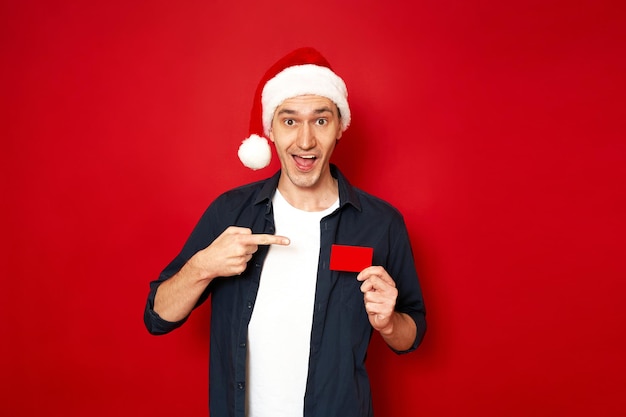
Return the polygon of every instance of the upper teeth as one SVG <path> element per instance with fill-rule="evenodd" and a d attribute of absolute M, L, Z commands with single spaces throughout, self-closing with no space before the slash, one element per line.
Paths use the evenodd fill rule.
<path fill-rule="evenodd" d="M 314 156 L 310 155 L 308 156 L 301 156 L 301 158 L 311 159 L 315 158 Z"/>

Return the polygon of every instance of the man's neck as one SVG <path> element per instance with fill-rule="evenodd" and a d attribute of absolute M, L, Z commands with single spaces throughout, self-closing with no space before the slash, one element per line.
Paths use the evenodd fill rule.
<path fill-rule="evenodd" d="M 313 187 L 298 187 L 291 183 L 288 178 L 282 178 L 279 180 L 278 189 L 288 203 L 298 209 L 305 211 L 322 211 L 328 208 L 334 204 L 338 198 L 338 183 L 336 179 L 331 176 L 329 176 L 327 181 L 320 182 Z"/>

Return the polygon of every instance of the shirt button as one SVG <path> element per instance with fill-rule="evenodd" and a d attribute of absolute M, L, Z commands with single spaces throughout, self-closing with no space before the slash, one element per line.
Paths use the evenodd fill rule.
<path fill-rule="evenodd" d="M 246 343 L 244 342 L 243 342 L 239 344 L 239 347 L 243 348 L 246 347 Z"/>
<path fill-rule="evenodd" d="M 250 309 L 252 309 L 252 302 L 249 301 L 247 304 L 247 308 Z"/>
<path fill-rule="evenodd" d="M 239 390 L 243 390 L 245 388 L 245 384 L 243 382 L 239 382 L 237 383 L 237 387 Z"/>

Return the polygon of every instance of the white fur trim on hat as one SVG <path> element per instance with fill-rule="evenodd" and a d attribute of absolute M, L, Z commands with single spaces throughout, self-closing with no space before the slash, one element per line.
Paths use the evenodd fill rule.
<path fill-rule="evenodd" d="M 342 131 L 346 130 L 350 123 L 351 115 L 347 100 L 347 89 L 343 80 L 327 67 L 309 64 L 288 67 L 279 73 L 265 84 L 262 94 L 263 124 L 265 135 L 269 136 L 272 121 L 276 108 L 286 99 L 309 94 L 316 95 L 328 98 L 336 104 L 341 114 Z"/>
<path fill-rule="evenodd" d="M 253 134 L 243 141 L 238 150 L 238 154 L 239 158 L 244 165 L 245 166 L 251 169 L 256 170 L 264 168 L 269 165 L 272 156 L 270 147 L 267 139 L 254 134 Z"/>

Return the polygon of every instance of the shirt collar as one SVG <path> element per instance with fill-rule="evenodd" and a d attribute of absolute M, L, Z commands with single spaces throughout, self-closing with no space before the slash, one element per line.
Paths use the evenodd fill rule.
<path fill-rule="evenodd" d="M 361 211 L 361 205 L 357 194 L 355 188 L 351 185 L 347 179 L 334 164 L 330 164 L 331 175 L 338 180 L 338 184 L 340 207 L 341 208 L 348 204 L 354 206 L 357 210 Z M 277 187 L 281 172 L 280 170 L 266 181 L 254 202 L 255 206 L 257 204 L 266 203 L 269 209 L 271 200 Z"/>

